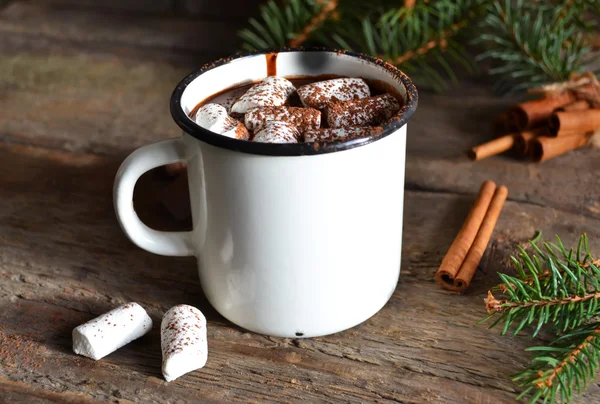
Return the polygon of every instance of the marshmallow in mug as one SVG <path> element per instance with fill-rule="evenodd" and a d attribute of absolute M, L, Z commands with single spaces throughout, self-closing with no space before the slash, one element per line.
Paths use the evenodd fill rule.
<path fill-rule="evenodd" d="M 212 103 L 208 103 L 199 108 L 195 116 L 195 122 L 200 126 L 215 133 L 232 138 L 243 140 L 249 140 L 249 133 L 243 123 L 228 115 L 226 108 L 218 104 Z"/>
<path fill-rule="evenodd" d="M 114 309 L 75 328 L 72 333 L 73 343 L 73 351 L 77 354 L 85 356 L 95 360 L 100 359 L 132 341 L 144 335 L 150 331 L 152 327 L 152 321 L 144 309 L 137 303 L 131 302 Z"/>
<path fill-rule="evenodd" d="M 334 102 L 330 104 L 327 109 L 327 120 L 329 127 L 333 128 L 348 127 L 356 127 L 373 125 L 377 125 L 390 118 L 400 110 L 400 105 L 395 97 L 387 93 L 382 95 L 366 98 L 341 102 Z"/>
<path fill-rule="evenodd" d="M 301 136 L 297 129 L 289 123 L 280 121 L 267 121 L 264 125 L 255 135 L 253 139 L 254 142 L 271 143 L 298 143 L 298 140 Z"/>
<path fill-rule="evenodd" d="M 296 90 L 294 85 L 288 80 L 282 77 L 274 76 L 269 76 L 261 82 L 254 85 L 233 104 L 231 108 L 231 113 L 238 113 L 242 114 L 253 108 L 268 106 L 280 106 L 285 104 L 290 96 Z"/>
<path fill-rule="evenodd" d="M 368 85 L 363 79 L 357 78 L 340 78 L 311 83 L 298 88 L 297 93 L 302 103 L 306 107 L 310 107 L 318 109 L 323 109 L 331 102 L 340 102 L 355 99 L 365 98 L 370 96 L 370 90 Z"/>
<path fill-rule="evenodd" d="M 307 130 L 319 129 L 321 122 L 321 112 L 312 108 L 305 108 L 282 106 L 276 107 L 267 107 L 255 108 L 248 111 L 245 116 L 245 122 L 246 126 L 249 130 L 254 131 L 261 129 L 266 122 L 273 121 L 287 122 L 293 126 L 301 133 Z"/>
<path fill-rule="evenodd" d="M 162 369 L 163 374 L 167 382 L 174 380 L 183 375 L 194 370 L 201 368 L 206 364 L 208 352 L 207 337 L 206 320 L 204 316 L 199 310 L 192 306 L 186 305 L 179 305 L 172 308 L 165 313 L 161 323 L 161 347 L 163 360 Z"/>

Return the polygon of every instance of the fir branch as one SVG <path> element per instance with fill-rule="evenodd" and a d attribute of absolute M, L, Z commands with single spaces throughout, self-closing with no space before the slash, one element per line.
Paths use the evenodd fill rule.
<path fill-rule="evenodd" d="M 499 77 L 494 84 L 498 91 L 517 91 L 552 83 L 565 81 L 573 74 L 592 70 L 593 54 L 589 53 L 595 43 L 593 34 L 594 20 L 586 17 L 591 14 L 600 15 L 600 3 L 596 0 L 462 0 L 405 0 L 399 3 L 388 0 L 268 0 L 260 9 L 260 17 L 249 19 L 249 27 L 238 34 L 244 41 L 243 47 L 249 50 L 305 44 L 330 46 L 368 53 L 395 64 L 412 77 L 418 84 L 441 92 L 448 87 L 447 80 L 456 81 L 454 70 L 458 65 L 470 72 L 476 71 L 476 65 L 464 47 L 465 33 L 476 33 L 477 42 L 485 44 L 487 49 L 478 56 L 478 60 L 489 58 L 496 64 L 490 73 Z"/>
<path fill-rule="evenodd" d="M 538 346 L 526 349 L 534 353 L 530 366 L 514 375 L 513 379 L 523 390 L 517 399 L 527 397 L 530 403 L 542 402 L 570 401 L 575 391 L 579 394 L 592 379 L 600 365 L 600 322 L 596 321 L 600 313 L 600 260 L 594 258 L 590 252 L 587 235 L 583 233 L 576 247 L 567 250 L 558 236 L 555 243 L 542 243 L 541 247 L 537 245 L 537 240 L 529 242 L 534 253 L 528 253 L 520 246 L 518 258 L 512 257 L 518 276 L 499 274 L 502 283 L 498 289 L 505 293 L 505 299 L 498 299 L 489 291 L 485 300 L 489 315 L 485 320 L 497 316 L 490 328 L 503 322 L 502 335 L 512 326 L 516 325 L 515 335 L 530 324 L 537 324 L 531 335 L 536 336 L 544 324 L 552 323 L 560 336 L 548 346 Z"/>
<path fill-rule="evenodd" d="M 600 267 L 600 259 L 595 259 L 589 254 L 588 239 L 587 234 L 584 233 L 579 240 L 577 248 L 577 255 L 575 258 L 575 249 L 567 251 L 559 237 L 556 235 L 557 244 L 547 243 L 543 243 L 544 249 L 556 259 L 560 256 L 571 265 L 578 265 L 585 269 L 594 269 L 594 267 Z M 533 275 L 526 275 L 521 261 L 532 262 L 532 261 L 523 247 L 518 246 L 520 261 L 513 256 L 511 259 L 517 270 L 521 281 L 531 286 L 533 282 L 543 280 L 552 275 L 551 271 L 547 269 L 535 272 Z M 537 242 L 541 239 L 541 232 L 533 239 L 529 243 L 537 253 L 543 256 L 544 252 L 537 246 Z M 499 284 L 493 290 L 499 290 L 504 293 L 507 291 L 509 285 L 505 284 Z M 562 265 L 557 268 L 561 276 L 564 272 L 564 265 Z M 582 259 L 581 257 L 582 250 L 585 250 L 586 254 Z"/>
<path fill-rule="evenodd" d="M 426 54 L 430 51 L 437 48 L 442 50 L 446 50 L 448 46 L 448 41 L 446 38 L 451 36 L 462 28 L 467 25 L 467 21 L 463 20 L 440 34 L 438 39 L 429 41 L 424 45 L 415 50 L 417 51 L 410 50 L 393 60 L 388 60 L 388 62 L 396 65 L 400 65 L 418 56 L 422 56 Z M 384 58 L 383 54 L 378 57 Z"/>
<path fill-rule="evenodd" d="M 543 280 L 551 276 L 552 272 L 548 270 L 544 270 L 543 272 L 535 275 L 528 276 L 520 280 L 525 283 L 531 286 L 536 280 L 538 281 Z M 580 265 L 585 269 L 590 268 L 590 264 L 600 268 L 600 259 L 597 259 L 590 262 L 585 263 L 581 262 Z M 494 289 L 500 291 L 504 293 L 506 292 L 509 286 L 506 284 L 500 284 Z M 559 271 L 561 275 L 565 272 L 560 268 L 559 267 Z"/>
<path fill-rule="evenodd" d="M 488 312 L 501 313 L 518 308 L 523 308 L 542 307 L 562 305 L 570 305 L 587 302 L 593 299 L 600 299 L 600 292 L 591 293 L 580 296 L 576 295 L 570 296 L 560 299 L 557 298 L 549 300 L 534 300 L 525 302 L 504 300 L 499 300 L 494 297 L 491 292 L 488 291 L 488 298 L 485 299 L 486 305 Z"/>
<path fill-rule="evenodd" d="M 486 31 L 475 43 L 486 43 L 488 50 L 478 56 L 478 60 L 493 58 L 499 64 L 489 72 L 500 77 L 496 84 L 496 89 L 502 92 L 508 90 L 512 91 L 521 90 L 549 83 L 566 81 L 571 74 L 585 71 L 588 64 L 587 56 L 590 49 L 582 33 L 591 28 L 582 21 L 581 16 L 589 7 L 588 1 L 574 0 L 566 0 L 558 8 L 555 3 L 545 6 L 535 2 L 531 3 L 520 0 L 514 4 L 509 0 L 494 2 L 480 28 Z"/>
<path fill-rule="evenodd" d="M 312 32 L 316 30 L 326 19 L 330 17 L 337 7 L 338 5 L 338 0 L 325 0 L 326 4 L 322 7 L 320 12 L 311 19 L 311 20 L 303 29 L 298 35 L 289 41 L 289 46 L 298 46 L 304 43 L 308 39 Z M 317 3 L 323 3 L 323 0 L 321 0 Z"/>
<path fill-rule="evenodd" d="M 497 315 L 496 320 L 491 324 L 491 328 L 504 321 L 502 334 L 506 333 L 512 325 L 516 325 L 513 335 L 517 334 L 526 326 L 536 323 L 537 325 L 532 335 L 536 335 L 544 324 L 553 323 L 559 330 L 564 331 L 571 327 L 577 326 L 597 315 L 600 304 L 600 271 L 598 264 L 589 251 L 587 237 L 584 233 L 580 238 L 577 249 L 566 250 L 557 236 L 557 244 L 543 243 L 543 250 L 534 243 L 531 244 L 536 254 L 530 255 L 521 247 L 518 258 L 512 258 L 518 273 L 517 277 L 499 273 L 502 283 L 497 289 L 502 290 L 506 295 L 505 299 L 496 299 L 490 290 L 485 301 L 489 315 L 488 319 Z"/>
<path fill-rule="evenodd" d="M 590 381 L 594 380 L 597 371 L 600 366 L 600 323 L 595 323 L 576 328 L 556 340 L 548 346 L 540 346 L 528 348 L 527 351 L 535 352 L 531 366 L 514 375 L 513 380 L 525 390 L 516 398 L 519 399 L 528 396 L 531 404 L 539 400 L 555 402 L 557 395 L 560 402 L 571 402 L 574 391 L 580 394 Z"/>
<path fill-rule="evenodd" d="M 288 0 L 284 6 L 280 6 L 278 2 L 274 0 L 270 0 L 260 7 L 261 21 L 254 18 L 249 19 L 250 27 L 239 32 L 239 36 L 244 40 L 243 48 L 249 50 L 262 49 L 287 46 L 289 41 L 293 40 L 299 36 L 311 22 L 315 18 L 319 15 L 326 6 L 332 3 L 331 1 L 325 4 L 319 0 Z M 320 22 L 318 22 L 311 29 L 314 31 Z M 307 37 L 311 34 L 307 32 Z M 305 37 L 302 42 L 306 41 Z"/>
<path fill-rule="evenodd" d="M 450 63 L 455 62 L 473 71 L 474 66 L 464 49 L 456 39 L 457 35 L 482 11 L 483 0 L 439 0 L 431 3 L 420 2 L 409 8 L 392 9 L 388 12 L 371 16 L 360 21 L 363 29 L 362 37 L 357 38 L 354 30 L 339 30 L 338 35 L 334 37 L 338 46 L 355 48 L 377 56 L 382 59 L 397 65 L 418 83 L 440 91 L 447 88 L 446 78 L 457 81 Z M 439 71 L 432 68 L 431 64 L 437 64 L 445 75 L 441 75 Z"/>

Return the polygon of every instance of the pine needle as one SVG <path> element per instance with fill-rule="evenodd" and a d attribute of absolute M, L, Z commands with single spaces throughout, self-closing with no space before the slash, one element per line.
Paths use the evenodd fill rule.
<path fill-rule="evenodd" d="M 251 50 L 287 46 L 318 45 L 358 51 L 371 54 L 396 65 L 412 77 L 420 87 L 427 87 L 439 92 L 448 89 L 448 82 L 456 81 L 455 69 L 463 68 L 470 73 L 477 72 L 476 63 L 464 46 L 468 38 L 477 38 L 473 43 L 485 45 L 475 60 L 491 59 L 495 62 L 489 73 L 498 76 L 493 88 L 501 92 L 522 91 L 548 83 L 565 81 L 571 74 L 591 70 L 593 60 L 592 47 L 597 46 L 594 19 L 585 18 L 586 14 L 600 15 L 600 3 L 596 0 L 564 0 L 549 2 L 535 2 L 503 0 L 440 0 L 391 2 L 386 0 L 269 0 L 260 9 L 259 17 L 250 19 L 248 28 L 240 31 L 244 49 Z"/>
<path fill-rule="evenodd" d="M 321 9 L 310 21 L 302 30 L 298 35 L 289 41 L 289 46 L 299 46 L 304 43 L 317 28 L 321 24 L 332 14 L 337 7 L 339 1 L 335 0 L 328 0 L 324 6 Z"/>
<path fill-rule="evenodd" d="M 489 314 L 484 320 L 494 320 L 489 328 L 502 325 L 502 335 L 513 329 L 512 335 L 528 330 L 532 338 L 540 332 L 544 325 L 551 324 L 558 337 L 550 345 L 533 347 L 526 350 L 534 353 L 531 363 L 527 368 L 513 375 L 513 379 L 523 390 L 518 399 L 527 397 L 530 404 L 541 400 L 548 402 L 568 402 L 593 379 L 600 364 L 600 324 L 596 321 L 600 313 L 600 261 L 592 256 L 589 249 L 587 234 L 582 234 L 576 248 L 567 250 L 558 236 L 555 243 L 539 243 L 539 237 L 530 242 L 532 254 L 520 247 L 518 257 L 511 257 L 518 271 L 517 277 L 499 273 L 502 283 L 493 289 L 503 294 L 500 300 L 489 291 L 485 303 Z M 535 325 L 533 331 L 528 328 Z"/>

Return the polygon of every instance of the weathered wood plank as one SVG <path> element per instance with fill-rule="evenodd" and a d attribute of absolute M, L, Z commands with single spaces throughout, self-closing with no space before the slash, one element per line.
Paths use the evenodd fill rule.
<path fill-rule="evenodd" d="M 15 382 L 8 379 L 0 378 L 0 400 L 5 403 L 13 403 L 40 404 L 53 403 L 76 404 L 97 404 L 105 401 L 92 400 L 86 395 L 82 393 L 72 393 L 68 391 L 59 392 L 37 387 L 32 387 L 28 384 L 20 382 Z M 127 404 L 132 401 L 120 399 L 112 401 L 121 404 Z"/>
<path fill-rule="evenodd" d="M 105 0 L 101 2 L 90 0 L 36 0 L 36 3 L 49 4 L 56 6 L 79 7 L 135 12 L 162 13 L 171 13 L 175 12 L 190 15 L 216 16 L 231 20 L 236 19 L 245 19 L 250 15 L 255 13 L 261 0 L 236 0 L 225 2 L 221 2 L 209 0 L 155 0 L 151 1 L 143 0 Z"/>
<path fill-rule="evenodd" d="M 580 149 L 541 164 L 518 160 L 508 156 L 497 156 L 477 162 L 467 160 L 466 153 L 470 147 L 492 139 L 491 123 L 496 115 L 515 103 L 515 99 L 504 99 L 493 95 L 490 90 L 467 85 L 461 88 L 461 94 L 456 96 L 442 96 L 423 93 L 416 114 L 409 124 L 407 154 L 406 180 L 408 188 L 462 193 L 470 192 L 486 179 L 506 184 L 510 190 L 509 198 L 533 204 L 556 207 L 561 210 L 579 213 L 587 217 L 600 218 L 600 188 L 595 186 L 597 174 L 600 170 L 600 152 L 596 149 Z"/>
<path fill-rule="evenodd" d="M 32 3 L 73 9 L 78 7 L 85 8 L 100 9 L 115 10 L 120 12 L 161 13 L 166 13 L 173 12 L 176 6 L 177 0 L 155 0 L 151 1 L 143 0 L 104 0 L 100 2 L 92 0 L 33 0 Z"/>
<path fill-rule="evenodd" d="M 113 48 L 135 50 L 143 49 L 184 52 L 194 55 L 204 52 L 219 53 L 224 56 L 238 49 L 237 29 L 241 26 L 239 22 L 215 21 L 189 18 L 185 19 L 167 15 L 140 14 L 136 15 L 94 9 L 47 6 L 20 1 L 13 1 L 0 11 L 0 32 L 3 42 L 7 42 L 11 37 L 23 41 L 44 38 L 59 45 L 72 43 L 85 45 L 90 52 L 95 49 L 104 50 Z"/>
<path fill-rule="evenodd" d="M 22 54 L 0 59 L 0 84 L 3 107 L 0 111 L 0 135 L 5 141 L 31 143 L 74 151 L 92 151 L 98 153 L 114 153 L 136 144 L 141 145 L 150 141 L 178 135 L 180 131 L 171 119 L 168 109 L 168 101 L 173 88 L 188 70 L 150 62 L 130 63 L 114 57 L 108 58 L 89 56 L 43 56 Z"/>
<path fill-rule="evenodd" d="M 154 256 L 133 246 L 119 230 L 112 210 L 111 191 L 113 176 L 122 157 L 78 154 L 7 144 L 0 146 L 0 163 L 3 173 L 0 190 L 0 317 L 1 332 L 0 377 L 47 391 L 84 395 L 89 400 L 126 400 L 149 403 L 203 400 L 246 402 L 286 402 L 302 400 L 312 402 L 439 402 L 484 403 L 512 402 L 516 392 L 507 375 L 526 363 L 522 349 L 531 343 L 527 337 L 500 337 L 496 331 L 474 323 L 486 314 L 482 300 L 487 289 L 496 282 L 494 273 L 507 261 L 513 241 L 522 241 L 541 229 L 547 234 L 560 233 L 568 243 L 574 242 L 581 231 L 588 231 L 594 251 L 600 251 L 599 220 L 530 204 L 508 201 L 494 236 L 494 244 L 469 292 L 461 296 L 442 291 L 433 280 L 434 272 L 470 206 L 475 188 L 465 195 L 409 191 L 406 196 L 402 278 L 393 297 L 380 313 L 354 329 L 331 336 L 302 340 L 263 337 L 234 327 L 209 307 L 201 292 L 193 259 Z M 165 310 L 178 303 L 190 303 L 202 309 L 209 320 L 209 361 L 205 368 L 168 384 L 161 380 L 158 323 Z M 109 308 L 128 301 L 136 301 L 146 307 L 155 323 L 154 331 L 97 363 L 70 353 L 72 328 Z M 137 191 L 152 194 L 152 189 L 164 186 L 163 180 L 149 175 Z M 594 384 L 580 402 L 600 400 L 600 389 Z M 150 215 L 161 214 L 156 204 L 136 205 Z M 23 393 L 14 386 L 11 398 Z M 57 402 L 69 402 L 67 398 L 56 397 Z"/>
<path fill-rule="evenodd" d="M 168 115 L 168 98 L 175 83 L 190 69 L 228 46 L 212 42 L 223 23 L 157 17 L 149 13 L 122 13 L 114 1 L 91 5 L 84 0 L 44 0 L 44 5 L 15 1 L 0 14 L 0 185 L 0 401 L 28 402 L 223 402 L 452 402 L 461 403 L 512 402 L 516 392 L 507 375 L 527 363 L 521 350 L 533 343 L 526 337 L 508 338 L 474 323 L 485 314 L 482 299 L 496 281 L 495 271 L 504 269 L 514 242 L 525 240 L 541 229 L 548 236 L 558 233 L 571 244 L 583 230 L 589 233 L 593 250 L 600 253 L 598 190 L 591 187 L 598 164 L 593 151 L 579 151 L 537 167 L 501 157 L 475 163 L 463 157 L 465 149 L 488 138 L 488 120 L 511 102 L 467 84 L 456 97 L 422 94 L 419 110 L 409 125 L 406 204 L 402 274 L 396 293 L 380 313 L 354 329 L 328 337 L 303 340 L 268 338 L 233 327 L 209 306 L 201 291 L 193 259 L 157 257 L 135 248 L 119 230 L 112 208 L 112 180 L 120 162 L 134 147 L 180 133 Z M 433 274 L 461 224 L 481 181 L 489 178 L 508 184 L 511 194 L 491 246 L 468 293 L 461 296 L 444 292 L 433 281 Z M 209 362 L 205 368 L 168 384 L 161 379 L 158 322 L 166 309 L 182 302 L 201 308 L 209 320 Z M 147 308 L 156 325 L 151 333 L 96 363 L 71 353 L 71 330 L 75 326 L 119 304 L 134 300 Z M 136 188 L 136 210 L 153 225 L 171 230 L 187 224 L 172 221 L 154 196 L 166 186 L 165 180 L 149 173 Z M 597 382 L 578 402 L 599 402 L 600 392 Z M 165 7 L 161 1 L 147 7 Z"/>
<path fill-rule="evenodd" d="M 31 143 L 70 150 L 112 154 L 167 137 L 177 136 L 180 132 L 168 114 L 168 101 L 173 85 L 188 71 L 165 64 L 147 63 L 129 63 L 117 58 L 101 59 L 90 56 L 66 56 L 42 57 L 31 54 L 0 59 L 0 86 L 8 90 L 4 92 L 5 107 L 0 112 L 0 135 L 5 141 Z M 488 121 L 510 102 L 467 86 L 464 95 L 449 100 L 444 97 L 423 93 L 418 112 L 409 124 L 407 160 L 407 184 L 409 188 L 463 193 L 470 192 L 487 178 L 508 185 L 511 199 L 533 204 L 546 205 L 592 217 L 600 217 L 600 188 L 591 186 L 600 167 L 597 150 L 579 150 L 540 165 L 501 156 L 474 163 L 466 159 L 465 152 L 471 145 L 490 139 Z"/>
<path fill-rule="evenodd" d="M 4 88 L 3 107 L 0 111 L 0 138 L 7 142 L 30 143 L 69 150 L 113 154 L 168 137 L 177 136 L 180 132 L 168 113 L 168 100 L 174 84 L 190 69 L 173 67 L 166 63 L 128 62 L 116 57 L 108 58 L 89 56 L 38 56 L 33 53 L 0 58 L 0 88 Z M 409 124 L 406 183 L 408 188 L 462 193 L 470 192 L 486 179 L 492 179 L 509 187 L 511 199 L 539 205 L 552 206 L 564 211 L 580 213 L 589 217 L 600 217 L 600 188 L 591 186 L 600 167 L 597 150 L 578 150 L 539 165 L 501 156 L 473 163 L 466 158 L 465 151 L 471 146 L 491 138 L 488 121 L 511 102 L 466 85 L 464 95 L 449 98 L 423 93 L 418 112 Z"/>
<path fill-rule="evenodd" d="M 179 132 L 168 114 L 168 100 L 174 84 L 190 70 L 194 63 L 189 59 L 182 63 L 188 67 L 174 67 L 160 58 L 154 61 L 136 59 L 132 60 L 118 56 L 60 54 L 48 57 L 44 52 L 9 54 L 0 59 L 0 86 L 3 90 L 3 107 L 0 111 L 0 137 L 6 141 L 37 144 L 70 150 L 100 153 L 114 153 L 167 137 L 176 136 Z M 591 185 L 600 166 L 597 150 L 580 150 L 539 165 L 501 156 L 474 163 L 467 160 L 465 153 L 468 148 L 491 138 L 489 124 L 495 115 L 516 101 L 499 98 L 489 91 L 465 82 L 459 95 L 450 97 L 422 93 L 419 108 L 409 127 L 407 170 L 407 184 L 408 188 L 464 193 L 476 188 L 482 181 L 489 178 L 508 185 L 511 199 L 535 204 L 551 206 L 591 217 L 600 217 L 600 189 Z M 194 35 L 195 24 L 177 19 L 163 20 L 146 18 L 127 25 L 119 19 L 106 22 L 90 12 L 15 2 L 0 14 L 0 31 L 22 37 L 37 37 L 80 42 L 92 47 L 99 43 L 128 44 L 135 48 L 154 49 L 183 43 L 180 53 L 199 48 L 188 38 L 214 38 L 215 27 L 209 27 L 204 35 Z M 214 51 L 218 46 L 207 42 L 206 49 Z"/>
<path fill-rule="evenodd" d="M 103 15 L 93 10 L 75 10 L 14 2 L 0 12 L 0 46 L 3 50 L 0 65 L 0 136 L 5 142 L 30 143 L 69 150 L 107 153 L 129 147 L 125 139 L 135 132 L 139 136 L 137 144 L 177 135 L 179 131 L 169 116 L 168 101 L 175 84 L 194 67 L 198 67 L 209 60 L 228 53 L 235 48 L 235 25 L 225 23 L 149 16 Z"/>

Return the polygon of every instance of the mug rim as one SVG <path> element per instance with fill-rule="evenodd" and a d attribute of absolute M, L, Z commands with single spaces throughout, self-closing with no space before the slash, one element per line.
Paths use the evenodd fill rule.
<path fill-rule="evenodd" d="M 231 56 L 207 63 L 200 68 L 194 70 L 183 79 L 175 88 L 170 99 L 170 111 L 173 119 L 184 132 L 201 141 L 217 147 L 250 154 L 272 156 L 292 156 L 315 155 L 337 152 L 367 145 L 382 139 L 393 133 L 407 123 L 417 108 L 418 100 L 418 92 L 411 79 L 403 72 L 393 65 L 380 59 L 359 52 L 323 47 L 282 47 L 245 52 L 238 52 Z M 384 68 L 403 84 L 406 90 L 406 99 L 399 112 L 388 121 L 380 126 L 383 130 L 369 136 L 327 142 L 321 141 L 307 143 L 303 142 L 282 144 L 255 142 L 237 139 L 217 134 L 199 126 L 186 114 L 181 106 L 181 98 L 188 85 L 201 75 L 208 71 L 229 63 L 235 60 L 253 56 L 274 53 L 285 53 L 288 52 L 323 52 L 343 54 L 367 61 Z"/>

